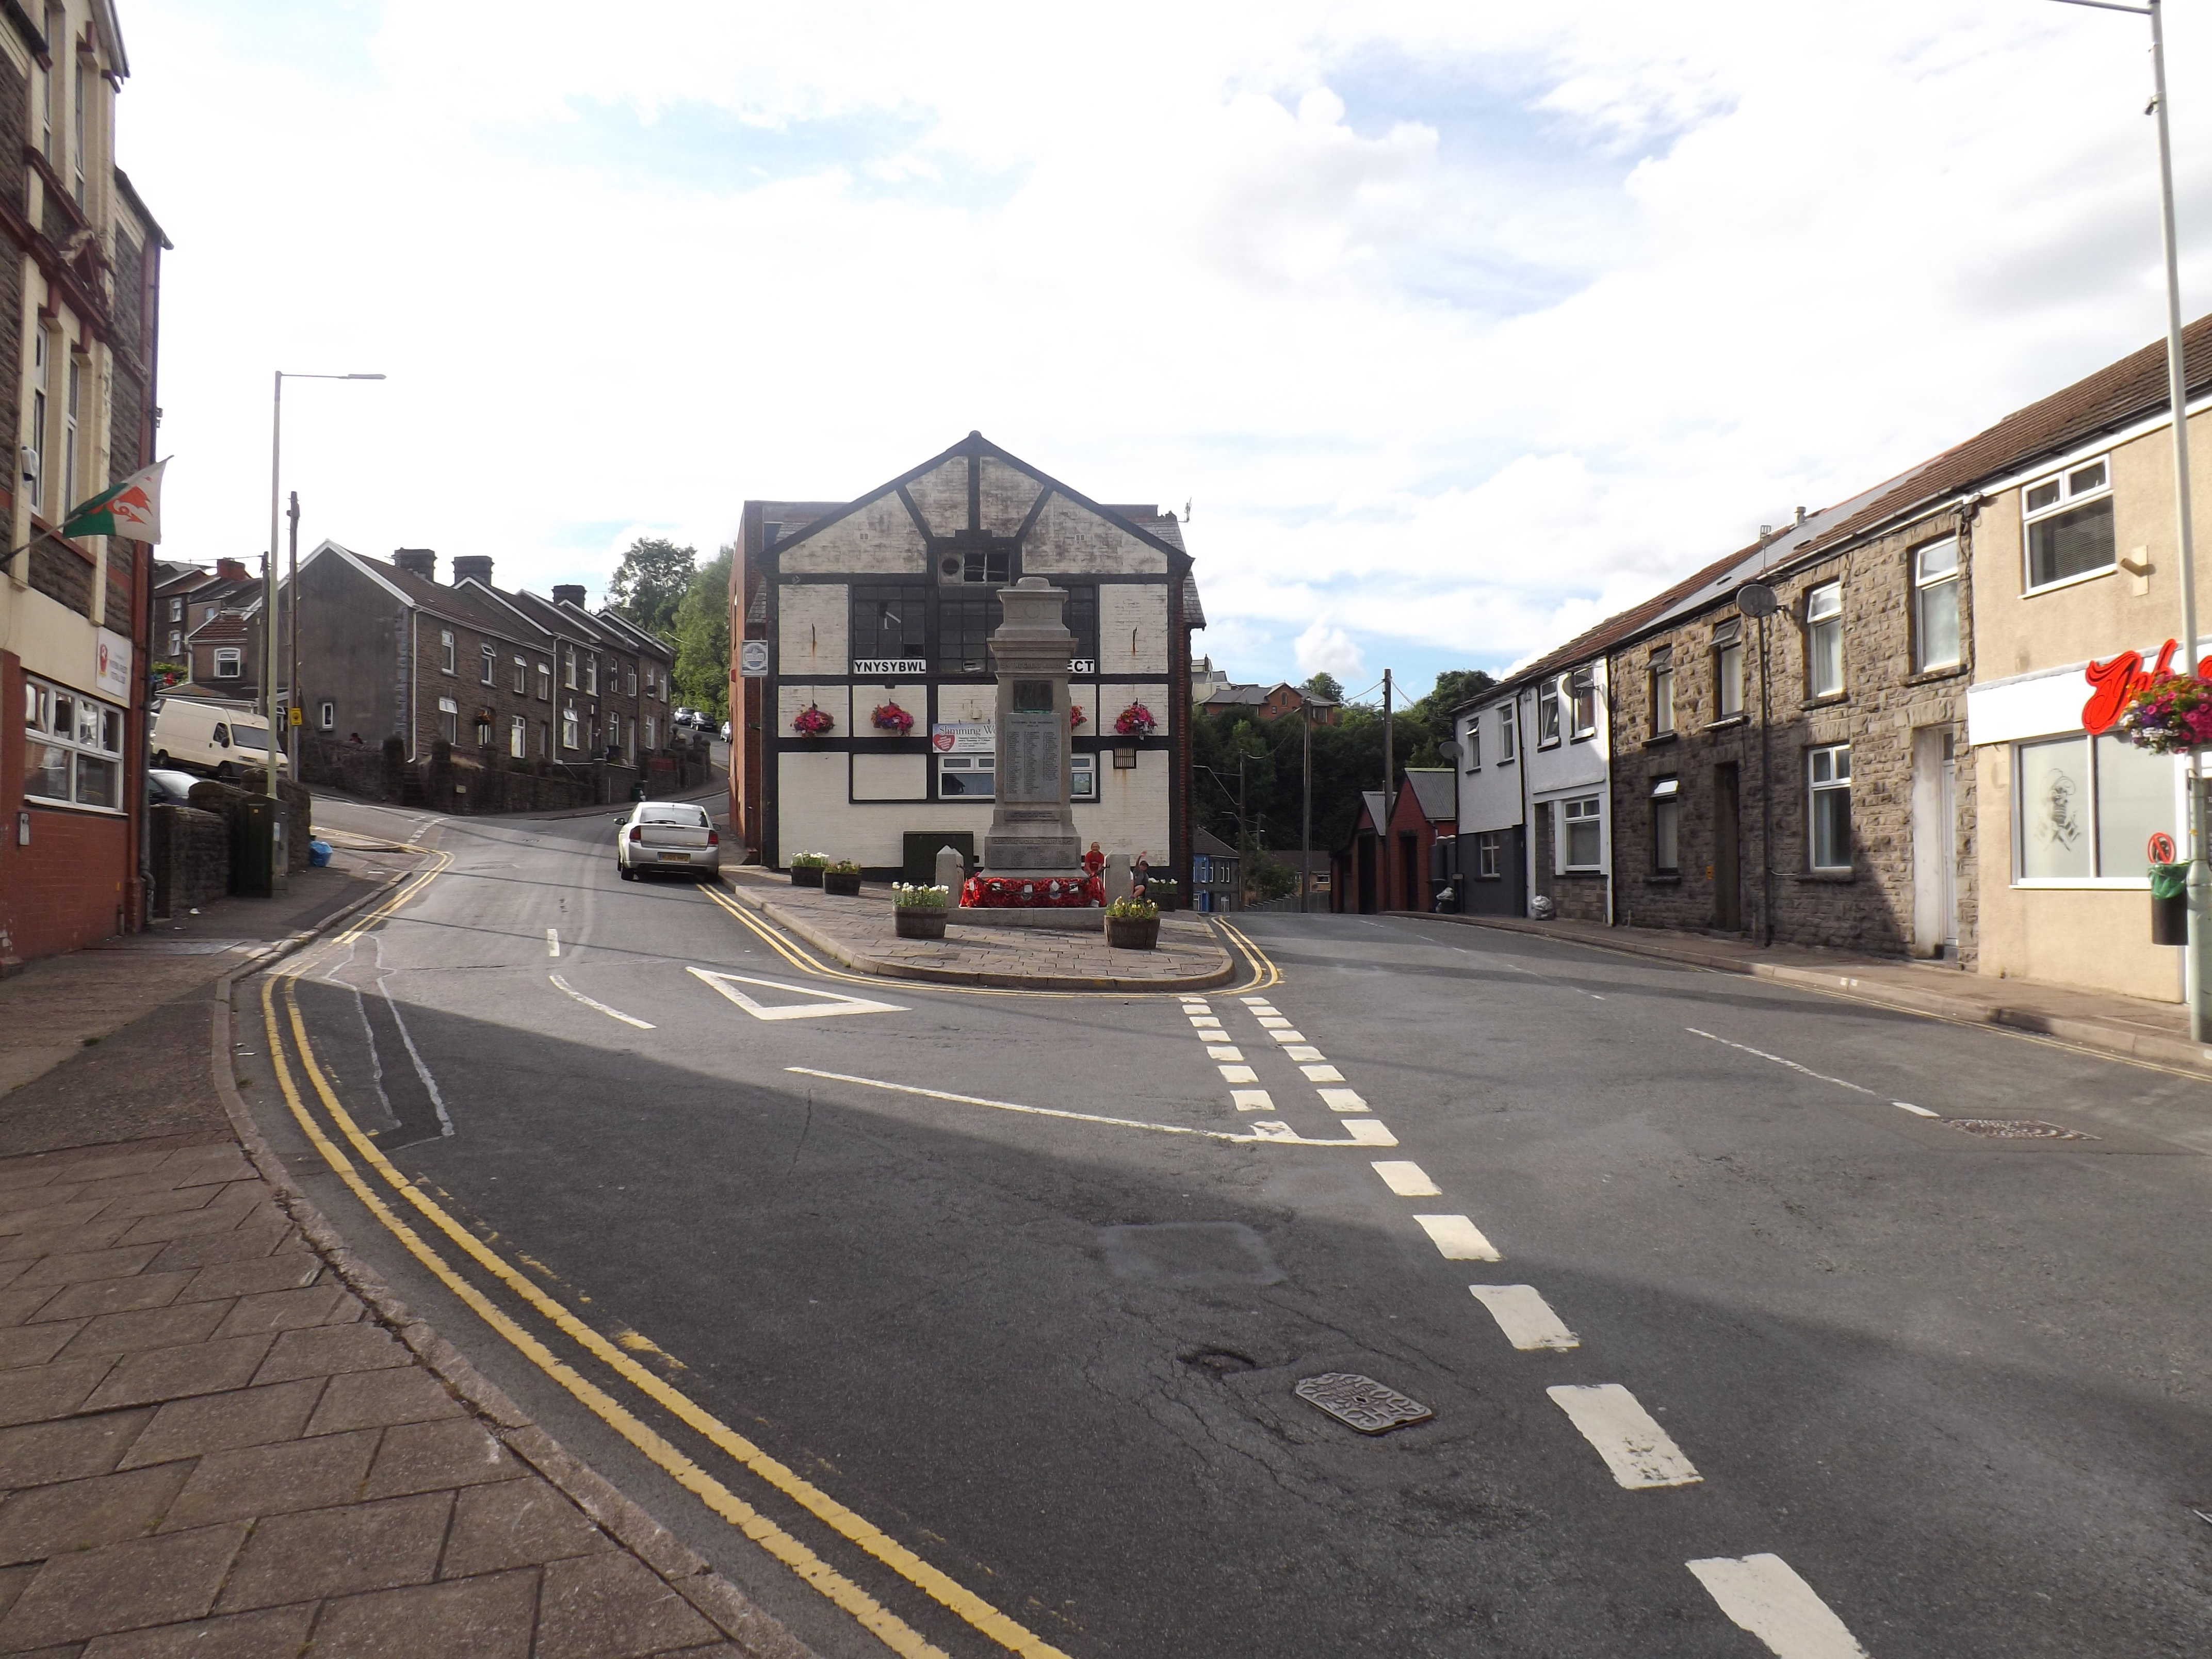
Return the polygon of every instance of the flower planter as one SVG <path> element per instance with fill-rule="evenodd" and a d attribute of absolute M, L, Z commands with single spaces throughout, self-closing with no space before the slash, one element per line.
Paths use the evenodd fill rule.
<path fill-rule="evenodd" d="M 1157 945 L 1159 925 L 1158 918 L 1119 918 L 1108 916 L 1104 924 L 1108 945 L 1112 949 L 1153 950 Z"/>
<path fill-rule="evenodd" d="M 825 871 L 821 873 L 821 885 L 827 893 L 858 897 L 860 889 L 861 878 L 860 872 L 840 872 L 834 871 Z"/>
<path fill-rule="evenodd" d="M 929 908 L 910 906 L 901 906 L 895 908 L 896 936 L 902 939 L 941 939 L 945 937 L 948 912 L 943 908 Z"/>
<path fill-rule="evenodd" d="M 793 866 L 789 873 L 793 886 L 820 888 L 823 885 L 824 870 L 820 866 Z"/>

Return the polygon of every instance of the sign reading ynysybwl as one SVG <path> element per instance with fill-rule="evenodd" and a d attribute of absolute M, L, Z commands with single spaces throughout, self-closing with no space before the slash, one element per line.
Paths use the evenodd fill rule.
<path fill-rule="evenodd" d="M 161 541 L 159 501 L 161 475 L 167 462 L 164 460 L 137 471 L 72 509 L 61 529 L 64 536 L 95 535 L 118 537 L 149 544 Z"/>
<path fill-rule="evenodd" d="M 851 672 L 856 676 L 921 676 L 927 674 L 927 665 L 925 659 L 855 659 L 851 665 Z"/>

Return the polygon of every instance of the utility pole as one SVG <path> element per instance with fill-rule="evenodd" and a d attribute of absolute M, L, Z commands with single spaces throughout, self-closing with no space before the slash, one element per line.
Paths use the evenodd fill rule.
<path fill-rule="evenodd" d="M 291 776 L 296 780 L 300 775 L 301 724 L 292 719 L 291 711 L 301 704 L 299 632 L 298 545 L 301 511 L 296 490 L 289 492 L 289 568 L 287 617 L 289 637 L 289 662 L 286 750 L 289 762 Z"/>
<path fill-rule="evenodd" d="M 1238 755 L 1239 779 L 1237 798 L 1237 908 L 1243 908 L 1246 899 L 1249 851 L 1246 825 L 1246 764 L 1248 757 L 1240 742 Z"/>
<path fill-rule="evenodd" d="M 1300 913 L 1306 914 L 1310 912 L 1311 871 L 1311 700 L 1309 694 L 1301 690 L 1302 762 L 1302 816 L 1300 893 Z"/>
<path fill-rule="evenodd" d="M 1395 760 L 1393 714 L 1393 672 L 1385 668 L 1382 683 L 1383 707 L 1383 767 L 1382 817 L 1376 826 L 1378 845 L 1377 872 L 1378 887 L 1377 910 L 1389 908 L 1388 902 L 1393 894 L 1390 823 L 1395 790 Z"/>

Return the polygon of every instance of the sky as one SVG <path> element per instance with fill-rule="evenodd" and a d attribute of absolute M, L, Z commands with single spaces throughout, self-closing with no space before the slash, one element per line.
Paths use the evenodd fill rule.
<path fill-rule="evenodd" d="M 2165 318 L 2145 22 L 2046 0 L 1586 0 L 1568 8 L 1461 0 L 1231 0 L 1111 7 L 667 0 L 640 9 L 538 0 L 118 0 L 131 75 L 118 101 L 117 155 L 166 232 L 160 372 L 167 559 L 252 556 L 267 545 L 271 372 L 383 372 L 385 383 L 286 382 L 283 485 L 302 497 L 301 542 L 492 556 L 501 586 L 604 585 L 629 542 L 654 534 L 711 551 L 733 538 L 745 498 L 850 500 L 977 430 L 1093 500 L 1183 508 L 1210 626 L 1194 645 L 1240 681 L 1333 674 L 1356 693 L 1390 668 L 1412 696 L 1445 667 L 1504 669 L 1785 521 L 1879 482 L 2161 333 Z M 2212 20 L 2179 6 L 2167 21 L 2185 312 L 2212 303 Z"/>

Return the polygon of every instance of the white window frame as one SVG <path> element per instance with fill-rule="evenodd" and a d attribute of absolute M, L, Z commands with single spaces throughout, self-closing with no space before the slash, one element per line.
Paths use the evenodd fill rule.
<path fill-rule="evenodd" d="M 1805 606 L 1806 651 L 1806 690 L 1808 701 L 1844 696 L 1846 684 L 1843 646 L 1843 613 L 1840 578 L 1816 586 L 1807 591 Z M 1834 675 L 1832 684 L 1822 683 L 1820 665 L 1832 653 Z"/>
<path fill-rule="evenodd" d="M 1650 793 L 1653 813 L 1652 871 L 1656 875 L 1679 875 L 1680 866 L 1680 800 L 1679 775 L 1668 775 L 1653 780 Z M 1674 842 L 1674 859 L 1671 864 L 1661 860 L 1662 838 L 1660 830 L 1662 812 L 1672 813 L 1671 834 Z"/>
<path fill-rule="evenodd" d="M 1599 701 L 1595 665 L 1573 670 L 1566 678 L 1569 712 L 1570 735 L 1573 741 L 1581 742 L 1594 737 L 1597 732 Z"/>
<path fill-rule="evenodd" d="M 67 364 L 64 410 L 63 461 L 64 481 L 60 507 L 64 514 L 79 499 L 78 460 L 80 444 L 80 413 L 82 398 L 82 364 L 77 354 L 70 352 Z M 82 198 L 82 173 L 78 176 L 79 194 Z"/>
<path fill-rule="evenodd" d="M 1554 815 L 1556 829 L 1556 868 L 1560 873 L 1602 872 L 1605 867 L 1605 825 L 1602 794 L 1591 794 L 1561 799 L 1557 805 Z M 1595 833 L 1595 855 L 1594 860 L 1578 863 L 1571 860 L 1574 828 L 1589 826 Z"/>
<path fill-rule="evenodd" d="M 2149 884 L 2148 872 L 2139 876 L 2112 876 L 2101 872 L 2103 788 L 2100 758 L 2105 745 L 2085 732 L 2057 732 L 2015 740 L 2009 744 L 2012 804 L 2009 830 L 2012 842 L 2011 886 L 2032 890 L 2147 890 Z M 2020 873 L 2025 866 L 2026 809 L 2027 801 L 2027 750 L 2064 738 L 2087 747 L 2084 771 L 2087 781 L 2083 820 L 2090 874 L 2078 877 L 2025 877 Z M 2177 842 L 2186 846 L 2186 792 L 2185 769 L 2178 757 L 2172 761 L 2174 833 Z"/>
<path fill-rule="evenodd" d="M 2022 595 L 2043 593 L 2110 574 L 2118 568 L 2118 534 L 2115 523 L 2112 562 L 2037 584 L 2033 579 L 2033 526 L 2112 495 L 2111 451 L 2086 457 L 2021 485 Z M 2030 507 L 2030 496 L 2047 489 L 2055 489 L 2056 494 L 2038 507 Z M 2084 486 L 2078 483 L 2092 468 L 2099 470 L 2099 482 Z"/>
<path fill-rule="evenodd" d="M 168 620 L 172 624 L 179 623 L 183 620 L 184 603 L 182 598 L 173 598 L 168 600 Z"/>
<path fill-rule="evenodd" d="M 179 659 L 184 650 L 182 630 L 172 629 L 169 633 L 167 656 L 171 661 Z"/>
<path fill-rule="evenodd" d="M 585 688 L 587 695 L 597 696 L 599 691 L 599 671 L 600 665 L 599 655 L 595 653 L 588 655 L 586 667 L 586 684 Z"/>
<path fill-rule="evenodd" d="M 1548 677 L 1540 684 L 1537 693 L 1537 721 L 1539 731 L 1539 749 L 1557 747 L 1562 741 L 1562 719 L 1560 677 Z"/>
<path fill-rule="evenodd" d="M 1850 744 L 1847 742 L 1814 746 L 1807 750 L 1808 814 L 1806 823 L 1806 851 L 1808 869 L 1816 872 L 1843 872 L 1855 869 L 1855 834 L 1850 801 L 1851 787 Z M 1845 799 L 1844 842 L 1842 862 L 1820 862 L 1818 825 L 1820 797 L 1840 792 Z"/>
<path fill-rule="evenodd" d="M 562 648 L 562 678 L 564 689 L 574 690 L 578 689 L 577 672 L 577 654 L 574 646 L 565 646 Z"/>
<path fill-rule="evenodd" d="M 437 701 L 439 735 L 450 745 L 459 744 L 459 711 L 456 700 L 448 696 L 441 696 Z"/>
<path fill-rule="evenodd" d="M 1517 699 L 1498 706 L 1499 726 L 1499 751 L 1498 763 L 1500 766 L 1513 763 L 1516 758 L 1516 720 Z"/>
<path fill-rule="evenodd" d="M 23 677 L 24 701 L 20 713 L 26 744 L 22 789 L 25 801 L 117 817 L 124 816 L 125 710 L 118 706 L 26 673 Z M 69 793 L 65 797 L 43 793 L 42 748 L 58 750 L 68 756 Z M 82 799 L 89 769 L 106 768 L 112 804 Z M 54 729 L 67 703 L 67 731 Z"/>
<path fill-rule="evenodd" d="M 1463 735 L 1465 770 L 1471 774 L 1482 770 L 1480 727 L 1480 717 L 1467 721 Z"/>
<path fill-rule="evenodd" d="M 965 802 L 995 799 L 995 755 L 936 755 L 935 792 L 939 799 Z M 962 781 L 983 780 L 989 783 L 988 790 L 945 792 L 945 785 L 947 772 L 957 775 Z"/>
<path fill-rule="evenodd" d="M 512 658 L 514 696 L 528 696 L 529 668 L 527 659 L 520 655 L 516 655 Z"/>
<path fill-rule="evenodd" d="M 1965 646 L 1965 621 L 1961 603 L 1963 592 L 1963 562 L 1957 536 L 1940 538 L 1911 550 L 1911 580 L 1913 597 L 1911 619 L 1914 672 L 1930 672 L 1959 666 L 1962 663 Z M 1934 596 L 1947 586 L 1949 590 L 1954 645 L 1951 655 L 1938 660 L 1926 656 L 1926 605 Z M 1929 575 L 1924 568 L 1929 555 L 1948 550 L 1951 562 L 1948 570 Z"/>
<path fill-rule="evenodd" d="M 1714 678 L 1714 725 L 1745 717 L 1745 647 L 1741 630 L 1731 637 L 1716 637 L 1711 648 Z"/>
<path fill-rule="evenodd" d="M 1500 877 L 1500 845 L 1502 837 L 1498 831 L 1479 833 L 1476 837 L 1476 877 L 1482 879 L 1495 879 Z"/>
<path fill-rule="evenodd" d="M 242 678 L 243 649 L 238 647 L 217 647 L 213 648 L 212 665 L 213 678 L 222 679 Z"/>
<path fill-rule="evenodd" d="M 1097 758 L 1096 752 L 1078 750 L 1071 754 L 1070 799 L 1078 802 L 1095 802 L 1099 799 Z"/>
<path fill-rule="evenodd" d="M 529 722 L 526 716 L 518 715 L 510 716 L 509 729 L 509 754 L 511 758 L 522 759 L 527 758 Z"/>
<path fill-rule="evenodd" d="M 440 635 L 441 672 L 449 675 L 456 674 L 457 667 L 457 649 L 455 632 L 451 629 L 441 629 Z"/>
<path fill-rule="evenodd" d="M 635 665 L 625 668 L 624 682 L 626 690 L 624 695 L 634 697 L 638 694 L 638 678 Z"/>
<path fill-rule="evenodd" d="M 52 345 L 52 331 L 42 324 L 34 325 L 32 331 L 32 404 L 28 447 L 32 453 L 32 499 L 34 510 L 44 514 L 47 509 L 48 495 L 46 458 L 50 447 L 47 430 Z"/>
<path fill-rule="evenodd" d="M 540 660 L 537 665 L 537 700 L 550 702 L 553 693 L 553 666 L 549 661 Z"/>
<path fill-rule="evenodd" d="M 335 702 L 326 699 L 320 702 L 319 709 L 319 729 L 326 732 L 334 731 L 336 724 Z"/>
<path fill-rule="evenodd" d="M 1649 673 L 1651 719 L 1651 735 L 1656 738 L 1674 735 L 1676 732 L 1674 705 L 1675 669 L 1670 651 L 1667 655 L 1655 655 L 1650 661 Z"/>
<path fill-rule="evenodd" d="M 480 646 L 480 684 L 489 687 L 495 684 L 497 653 L 495 647 L 487 642 Z"/>
<path fill-rule="evenodd" d="M 577 750 L 580 746 L 580 731 L 577 710 L 572 703 L 563 707 L 562 713 L 562 732 L 560 745 L 564 750 Z"/>

